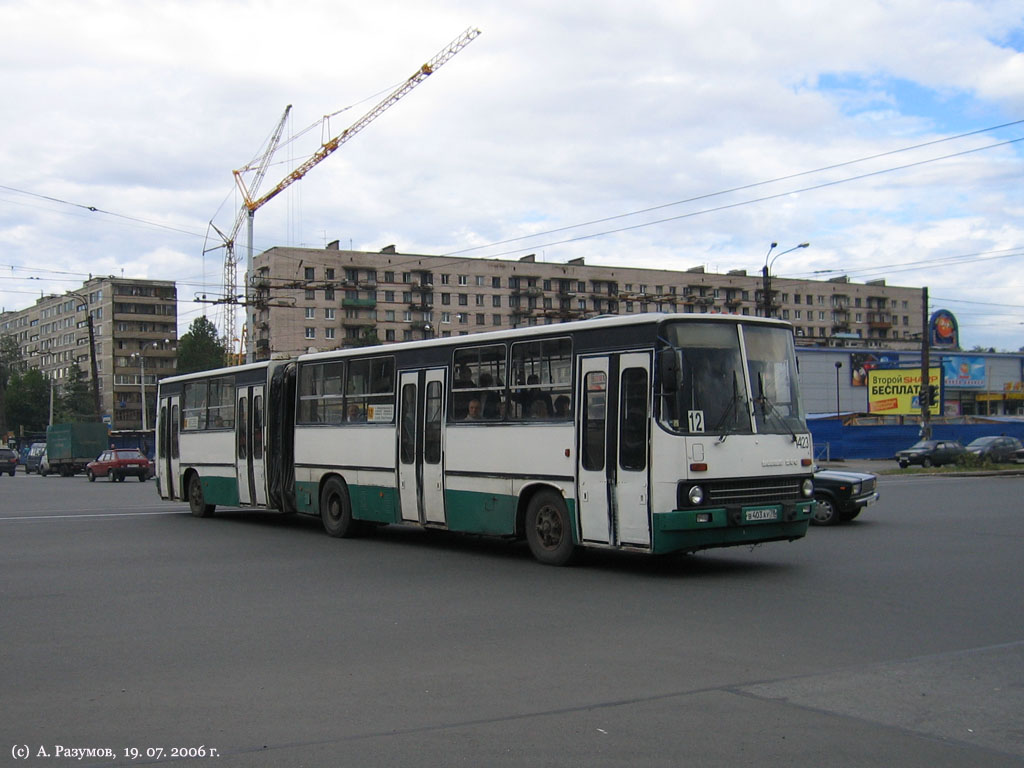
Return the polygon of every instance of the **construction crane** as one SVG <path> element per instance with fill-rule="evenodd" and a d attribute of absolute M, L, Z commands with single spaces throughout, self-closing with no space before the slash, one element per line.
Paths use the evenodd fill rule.
<path fill-rule="evenodd" d="M 223 288 L 224 286 L 224 311 L 221 331 L 226 342 L 232 345 L 237 329 L 237 306 L 239 302 L 237 282 L 237 265 L 239 260 L 235 252 L 235 240 L 248 214 L 248 207 L 244 204 L 239 211 L 229 234 L 224 234 L 211 220 L 210 225 L 222 239 L 225 250 Z M 243 168 L 234 172 L 237 178 L 239 174 L 256 171 L 249 186 L 254 193 L 259 188 L 266 174 L 271 159 L 280 141 L 292 105 L 288 105 L 262 151 Z M 239 351 L 244 352 L 244 342 Z"/>
<path fill-rule="evenodd" d="M 243 207 L 248 223 L 248 248 L 245 304 L 247 308 L 248 344 L 247 362 L 254 362 L 255 325 L 255 308 L 251 295 L 253 268 L 253 224 L 256 211 L 287 188 L 305 176 L 309 171 L 357 134 L 463 49 L 481 33 L 479 29 L 469 28 L 421 67 L 410 77 L 348 128 L 323 143 L 319 149 L 286 176 L 264 195 L 256 197 L 257 191 L 253 184 L 247 187 L 241 175 L 245 169 L 233 172 L 244 201 Z"/>

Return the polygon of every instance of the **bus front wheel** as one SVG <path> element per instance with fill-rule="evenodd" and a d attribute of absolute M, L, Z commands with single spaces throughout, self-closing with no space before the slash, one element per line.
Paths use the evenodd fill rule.
<path fill-rule="evenodd" d="M 328 535 L 339 538 L 347 538 L 357 535 L 359 528 L 359 521 L 353 519 L 349 494 L 346 486 L 341 480 L 335 477 L 328 480 L 322 490 L 320 500 L 320 513 L 323 526 Z"/>
<path fill-rule="evenodd" d="M 197 517 L 208 517 L 212 515 L 215 509 L 215 505 L 206 503 L 203 492 L 200 478 L 198 474 L 193 474 L 189 482 L 188 489 L 188 498 L 190 509 L 193 515 Z"/>
<path fill-rule="evenodd" d="M 527 541 L 534 557 L 541 563 L 559 566 L 568 564 L 576 552 L 569 517 L 563 498 L 551 491 L 541 491 L 532 498 L 528 507 L 525 520 Z"/>

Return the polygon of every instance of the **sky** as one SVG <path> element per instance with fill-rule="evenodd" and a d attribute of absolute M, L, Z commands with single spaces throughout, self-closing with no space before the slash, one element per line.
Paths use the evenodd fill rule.
<path fill-rule="evenodd" d="M 224 295 L 224 246 L 215 228 L 229 234 L 243 203 L 232 173 L 259 158 L 288 104 L 292 106 L 260 191 L 270 190 L 330 137 L 338 135 L 470 27 L 482 33 L 422 83 L 254 215 L 254 248 L 327 245 L 375 252 L 392 243 L 402 253 L 514 259 L 533 252 L 538 260 L 655 268 L 760 271 L 773 241 L 773 276 L 870 281 L 929 289 L 930 310 L 949 309 L 959 320 L 962 348 L 1024 348 L 1024 6 L 1017 0 L 718 0 L 550 1 L 532 0 L 375 0 L 371 3 L 306 0 L 0 0 L 0 309 L 24 309 L 43 295 L 74 289 L 92 274 L 178 281 L 180 334 L 203 313 L 221 326 L 223 307 L 210 302 Z M 238 237 L 238 282 L 243 283 L 245 229 Z"/>

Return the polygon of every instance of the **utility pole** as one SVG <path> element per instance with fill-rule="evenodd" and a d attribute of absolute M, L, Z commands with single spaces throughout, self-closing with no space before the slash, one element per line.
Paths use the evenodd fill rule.
<path fill-rule="evenodd" d="M 928 327 L 928 288 L 924 287 L 922 293 L 921 380 L 921 384 L 919 392 L 919 401 L 921 416 L 921 440 L 931 439 L 932 433 L 930 418 L 931 405 L 929 395 L 930 349 Z"/>
<path fill-rule="evenodd" d="M 86 312 L 89 344 L 90 364 L 90 371 L 92 382 L 93 406 L 97 420 L 102 420 L 102 415 L 101 402 L 99 390 L 99 379 L 95 343 L 94 323 L 87 299 L 80 294 L 69 291 L 67 294 L 77 299 L 83 304 Z"/>

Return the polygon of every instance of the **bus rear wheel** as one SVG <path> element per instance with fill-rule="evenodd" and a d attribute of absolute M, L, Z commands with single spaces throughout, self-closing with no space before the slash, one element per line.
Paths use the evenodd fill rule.
<path fill-rule="evenodd" d="M 528 507 L 525 521 L 527 542 L 535 559 L 544 564 L 559 566 L 569 564 L 576 552 L 568 513 L 563 499 L 552 491 L 541 491 L 532 498 Z"/>
<path fill-rule="evenodd" d="M 188 498 L 190 509 L 193 515 L 197 517 L 209 517 L 214 513 L 215 505 L 206 503 L 203 492 L 200 478 L 198 474 L 193 474 L 189 480 L 188 489 Z"/>
<path fill-rule="evenodd" d="M 360 527 L 359 521 L 353 519 L 352 510 L 348 489 L 342 481 L 336 477 L 328 480 L 323 487 L 320 498 L 320 512 L 322 524 L 327 534 L 333 537 L 342 538 L 348 538 L 358 535 Z"/>

